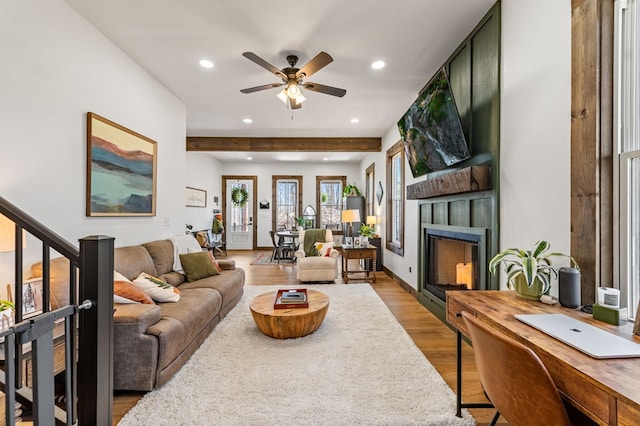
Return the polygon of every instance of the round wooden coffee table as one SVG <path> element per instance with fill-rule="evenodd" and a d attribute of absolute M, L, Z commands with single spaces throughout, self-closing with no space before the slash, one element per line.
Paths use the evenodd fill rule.
<path fill-rule="evenodd" d="M 322 322 L 328 309 L 329 303 L 329 297 L 323 293 L 313 290 L 307 290 L 308 308 L 274 309 L 274 304 L 277 292 L 271 292 L 265 293 L 254 298 L 250 303 L 250 309 L 255 322 L 261 332 L 268 336 L 275 338 L 282 339 L 303 337 L 312 333 L 318 329 Z"/>

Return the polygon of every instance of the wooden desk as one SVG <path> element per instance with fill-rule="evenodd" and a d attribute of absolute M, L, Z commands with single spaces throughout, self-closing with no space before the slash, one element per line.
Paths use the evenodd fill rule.
<path fill-rule="evenodd" d="M 469 336 L 460 312 L 464 310 L 473 314 L 486 323 L 499 331 L 531 348 L 540 358 L 547 368 L 563 397 L 579 410 L 601 425 L 637 425 L 640 420 L 640 358 L 597 360 L 515 319 L 513 315 L 521 313 L 563 313 L 639 343 L 640 337 L 633 335 L 632 324 L 616 326 L 594 320 L 591 315 L 557 305 L 551 306 L 518 298 L 513 291 L 451 291 L 447 293 L 447 321 L 458 330 L 458 343 L 462 335 Z M 460 380 L 458 380 L 458 413 L 460 405 Z"/>
<path fill-rule="evenodd" d="M 341 253 L 343 260 L 343 265 L 342 272 L 344 283 L 349 283 L 349 275 L 358 274 L 363 274 L 363 277 L 354 277 L 351 279 L 362 279 L 368 282 L 376 283 L 376 270 L 377 248 L 371 244 L 366 246 L 338 246 L 336 247 Z M 351 259 L 362 260 L 368 260 L 372 262 L 371 268 L 365 268 L 365 270 L 350 271 L 348 263 Z"/>

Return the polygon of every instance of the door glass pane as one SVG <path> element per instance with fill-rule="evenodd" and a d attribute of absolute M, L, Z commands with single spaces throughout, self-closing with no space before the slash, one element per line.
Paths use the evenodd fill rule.
<path fill-rule="evenodd" d="M 339 181 L 321 181 L 320 186 L 321 201 L 320 206 L 320 227 L 322 228 L 336 230 L 340 229 L 341 223 L 342 195 L 342 183 Z"/>
<path fill-rule="evenodd" d="M 248 185 L 244 184 L 234 184 L 232 187 L 232 206 L 231 210 L 232 230 L 238 232 L 248 232 L 248 219 L 250 216 L 248 209 Z M 234 201 L 233 194 L 238 194 Z M 244 203 L 241 201 L 244 197 Z"/>
<path fill-rule="evenodd" d="M 277 199 L 276 214 L 277 220 L 276 224 L 278 229 L 292 229 L 294 222 L 294 218 L 298 216 L 297 210 L 298 200 L 298 185 L 297 181 L 289 181 L 279 180 L 277 183 L 277 190 L 276 201 Z"/>

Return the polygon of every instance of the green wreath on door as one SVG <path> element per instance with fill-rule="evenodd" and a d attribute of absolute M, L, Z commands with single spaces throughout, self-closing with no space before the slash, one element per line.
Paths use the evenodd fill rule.
<path fill-rule="evenodd" d="M 246 206 L 248 199 L 248 194 L 247 190 L 242 187 L 235 187 L 232 189 L 231 198 L 232 202 L 235 207 L 242 207 Z"/>

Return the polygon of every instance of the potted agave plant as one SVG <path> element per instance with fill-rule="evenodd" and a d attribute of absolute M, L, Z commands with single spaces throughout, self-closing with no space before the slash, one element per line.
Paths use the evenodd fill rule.
<path fill-rule="evenodd" d="M 550 245 L 547 241 L 541 240 L 536 242 L 532 250 L 525 250 L 517 248 L 510 248 L 500 252 L 489 261 L 489 270 L 491 274 L 495 274 L 497 266 L 502 262 L 504 264 L 507 275 L 509 288 L 514 289 L 517 295 L 523 298 L 533 300 L 539 300 L 540 296 L 548 292 L 551 285 L 551 277 L 557 277 L 557 269 L 552 266 L 551 257 L 564 257 L 569 258 L 573 265 L 578 268 L 577 263 L 573 257 L 562 253 L 554 252 L 548 252 Z"/>

